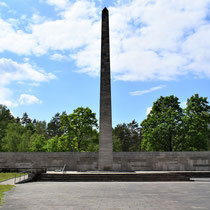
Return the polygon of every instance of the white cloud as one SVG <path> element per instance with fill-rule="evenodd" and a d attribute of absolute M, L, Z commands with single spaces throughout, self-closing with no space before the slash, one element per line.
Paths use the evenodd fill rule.
<path fill-rule="evenodd" d="M 114 7 L 109 8 L 110 14 L 110 31 L 111 53 L 111 69 L 113 74 L 113 78 L 117 80 L 134 81 L 157 80 L 173 80 L 182 75 L 193 74 L 196 76 L 205 76 L 210 77 L 210 69 L 209 60 L 210 52 L 209 47 L 210 43 L 208 30 L 210 27 L 210 23 L 205 20 L 207 13 L 207 8 L 208 0 L 200 2 L 197 1 L 192 3 L 188 0 L 178 2 L 165 0 L 161 1 L 153 1 L 153 3 L 147 0 L 143 1 L 133 0 L 125 4 L 125 2 Z M 86 47 L 72 55 L 81 71 L 93 75 L 97 75 L 99 71 L 100 47 L 100 37 L 94 36 L 94 42 L 87 42 Z M 96 25 L 99 27 L 99 20 Z M 98 43 L 97 45 L 92 43 Z"/>
<path fill-rule="evenodd" d="M 40 104 L 43 102 L 40 100 L 35 96 L 27 94 L 21 94 L 19 99 L 19 103 L 22 105 L 27 105 L 36 104 Z"/>
<path fill-rule="evenodd" d="M 21 55 L 29 55 L 32 53 L 39 55 L 45 53 L 44 49 L 40 46 L 35 38 L 32 34 L 23 32 L 22 30 L 15 30 L 12 24 L 17 24 L 15 23 L 10 23 L 0 19 L 0 32 L 1 30 L 0 37 L 0 52 L 8 51 Z"/>
<path fill-rule="evenodd" d="M 209 0 L 196 1 L 186 0 L 179 1 L 157 0 L 152 1 L 148 0 L 125 0 L 117 1 L 113 6 L 109 8 L 110 14 L 110 19 L 111 67 L 113 78 L 117 80 L 134 81 L 157 80 L 173 80 L 183 75 L 193 74 L 197 77 L 210 77 L 210 21 L 206 19 L 209 12 L 208 6 L 210 2 Z M 27 33 L 19 29 L 14 29 L 13 23 L 0 19 L 0 52 L 9 51 L 22 55 L 27 55 L 34 54 L 38 56 L 46 53 L 57 56 L 60 51 L 66 51 L 75 62 L 79 68 L 78 72 L 83 72 L 93 75 L 98 75 L 100 67 L 100 48 L 101 14 L 94 1 L 82 0 L 77 1 L 59 0 L 45 0 L 50 5 L 55 6 L 58 18 L 55 20 L 42 19 L 38 14 L 32 15 L 33 25 L 30 21 L 30 31 Z"/>
<path fill-rule="evenodd" d="M 32 64 L 26 63 L 18 63 L 10 59 L 2 58 L 0 60 L 0 86 L 8 84 L 12 82 L 13 81 L 24 81 L 26 80 L 38 82 L 44 82 L 55 78 L 55 75 L 51 74 L 52 73 L 47 73 L 42 70 L 37 69 L 37 67 L 30 65 Z"/>
<path fill-rule="evenodd" d="M 8 8 L 8 5 L 4 2 L 0 2 L 0 6 Z"/>
<path fill-rule="evenodd" d="M 146 109 L 146 114 L 149 115 L 150 111 L 151 113 L 152 107 L 149 107 Z"/>
<path fill-rule="evenodd" d="M 31 18 L 32 23 L 36 24 L 40 24 L 44 22 L 46 18 L 42 16 L 39 15 L 39 13 L 34 13 Z"/>
<path fill-rule="evenodd" d="M 55 6 L 58 8 L 62 9 L 66 8 L 67 5 L 68 7 L 69 1 L 67 0 L 46 0 L 46 3 L 50 5 Z"/>
<path fill-rule="evenodd" d="M 210 66 L 209 68 L 210 63 L 209 61 L 210 55 L 210 42 L 208 37 L 210 37 L 210 24 L 204 24 L 192 35 L 188 37 L 187 38 L 183 45 L 183 51 L 190 60 L 192 61 L 185 69 L 186 71 L 189 67 L 190 68 L 194 74 L 200 77 L 210 77 Z"/>
<path fill-rule="evenodd" d="M 56 53 L 52 55 L 51 55 L 50 59 L 58 61 L 60 61 L 68 59 L 67 56 L 57 53 Z"/>
<path fill-rule="evenodd" d="M 186 0 L 181 2 L 170 1 L 166 0 L 160 1 L 153 1 L 152 5 L 149 1 L 139 1 L 135 0 L 126 5 L 116 8 L 111 8 L 112 14 L 110 18 L 111 30 L 111 37 L 114 36 L 113 43 L 116 41 L 115 37 L 121 40 L 118 44 L 118 53 L 113 63 L 113 69 L 117 69 L 116 76 L 117 79 L 128 80 L 167 80 L 176 79 L 177 76 L 195 72 L 190 66 L 191 61 L 194 56 L 190 55 L 190 49 L 197 55 L 196 48 L 194 50 L 190 45 L 189 55 L 183 52 L 183 47 L 187 37 L 193 36 L 189 33 L 195 30 L 195 34 L 204 23 L 204 19 L 207 13 L 206 9 L 208 1 L 196 2 L 191 4 L 191 1 Z M 207 33 L 203 42 L 210 44 Z M 208 67 L 203 73 L 209 76 L 208 72 L 210 68 Z M 204 50 L 203 53 L 205 56 L 210 55 L 208 51 Z M 199 39 L 192 41 L 200 46 Z M 196 65 L 197 70 L 201 68 Z M 120 33 L 122 34 L 120 36 L 116 35 Z M 204 49 L 203 45 L 201 48 Z"/>
<path fill-rule="evenodd" d="M 131 92 L 130 93 L 131 96 L 137 96 L 152 92 L 163 88 L 166 87 L 164 85 L 160 85 L 160 86 L 153 87 L 149 89 L 145 90 L 142 90 Z"/>
<path fill-rule="evenodd" d="M 87 73 L 90 75 L 95 76 L 99 74 L 100 58 L 100 40 L 98 39 L 96 39 L 93 43 L 87 46 L 86 47 L 85 49 L 81 50 L 75 54 L 70 56 L 72 57 L 70 58 L 74 59 L 77 65 L 80 69 L 79 72 L 83 73 Z"/>
<path fill-rule="evenodd" d="M 45 82 L 55 78 L 55 75 L 51 74 L 52 73 L 47 73 L 40 69 L 28 63 L 18 63 L 10 59 L 2 58 L 0 60 L 0 103 L 4 104 L 8 106 L 18 106 L 18 104 L 17 100 L 13 99 L 13 92 L 8 86 L 12 83 L 16 82 L 19 84 L 26 84 L 25 82 L 32 86 L 37 86 L 41 82 Z"/>
<path fill-rule="evenodd" d="M 32 34 L 35 39 L 39 43 L 39 47 L 44 51 L 51 50 L 74 50 L 78 48 L 84 47 L 86 45 L 90 46 L 94 42 L 96 37 L 100 38 L 100 27 L 95 28 L 95 21 L 98 19 L 95 16 L 96 9 L 93 3 L 90 3 L 82 1 L 78 1 L 59 15 L 63 18 L 56 20 L 48 20 L 41 24 L 38 24 L 31 26 Z"/>
<path fill-rule="evenodd" d="M 13 92 L 8 88 L 7 88 L 0 86 L 0 104 L 3 104 L 9 107 L 14 107 L 18 106 L 18 103 L 14 100 L 12 98 Z"/>
<path fill-rule="evenodd" d="M 36 86 L 40 86 L 40 83 L 34 82 L 31 83 L 29 82 L 18 81 L 17 83 L 21 85 L 35 86 L 38 87 Z"/>
<path fill-rule="evenodd" d="M 27 57 L 26 57 L 22 60 L 25 62 L 29 62 L 30 59 Z"/>

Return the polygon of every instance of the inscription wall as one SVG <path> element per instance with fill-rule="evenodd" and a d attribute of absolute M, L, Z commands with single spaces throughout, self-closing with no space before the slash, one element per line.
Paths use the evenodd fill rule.
<path fill-rule="evenodd" d="M 210 152 L 113 152 L 113 170 L 118 171 L 165 171 L 163 170 L 172 171 L 210 171 Z M 94 171 L 98 170 L 98 153 L 74 152 L 54 152 L 50 153 L 38 152 L 0 152 L 0 170 L 6 168 L 25 168 L 45 168 L 48 170 L 54 170 L 61 169 L 66 163 L 66 170 L 75 171 Z"/>

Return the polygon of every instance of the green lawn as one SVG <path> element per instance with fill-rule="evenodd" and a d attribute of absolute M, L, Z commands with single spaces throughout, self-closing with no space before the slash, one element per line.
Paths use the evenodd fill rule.
<path fill-rule="evenodd" d="M 0 173 L 0 182 L 11 178 L 14 178 L 16 174 L 16 177 L 22 176 L 27 173 Z"/>
<path fill-rule="evenodd" d="M 16 177 L 15 176 L 16 174 L 16 176 L 19 174 L 15 173 L 0 173 L 0 182 L 8 179 Z"/>
<path fill-rule="evenodd" d="M 15 186 L 13 185 L 0 185 L 0 207 L 3 203 L 3 197 L 5 192 L 10 190 Z"/>

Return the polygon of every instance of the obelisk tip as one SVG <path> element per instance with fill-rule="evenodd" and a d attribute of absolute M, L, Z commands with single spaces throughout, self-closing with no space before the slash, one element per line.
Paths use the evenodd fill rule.
<path fill-rule="evenodd" d="M 101 11 L 104 12 L 108 12 L 108 9 L 106 7 Z"/>

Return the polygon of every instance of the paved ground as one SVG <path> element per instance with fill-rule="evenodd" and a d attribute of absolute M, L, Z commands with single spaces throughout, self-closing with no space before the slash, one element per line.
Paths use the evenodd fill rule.
<path fill-rule="evenodd" d="M 162 210 L 171 210 L 210 209 L 210 182 L 201 182 L 125 182 L 35 182 L 16 185 L 5 197 L 6 204 L 0 208 L 5 209 L 17 210 L 30 209 L 36 210 L 40 209 L 43 210 L 47 209 L 52 210 L 54 209 L 59 210 L 72 209 L 76 210 L 85 209 L 97 209 L 104 210 L 102 209 L 116 210 L 123 209 Z"/>
<path fill-rule="evenodd" d="M 13 178 L 11 179 L 9 179 L 5 181 L 1 181 L 0 184 L 1 185 L 15 185 L 15 179 Z"/>

